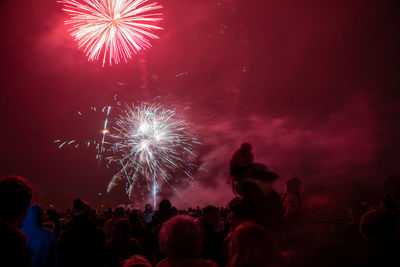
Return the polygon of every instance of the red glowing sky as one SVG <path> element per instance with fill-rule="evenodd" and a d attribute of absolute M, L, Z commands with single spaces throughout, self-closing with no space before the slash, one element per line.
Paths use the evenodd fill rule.
<path fill-rule="evenodd" d="M 203 144 L 200 153 L 201 165 L 209 171 L 197 173 L 198 186 L 182 189 L 183 199 L 178 196 L 171 196 L 176 204 L 202 203 L 206 200 L 223 205 L 230 197 L 230 187 L 226 184 L 229 155 L 243 141 L 251 141 L 255 148 L 256 160 L 267 164 L 284 179 L 297 174 L 310 184 L 329 180 L 366 179 L 370 182 L 400 172 L 398 164 L 400 101 L 400 64 L 399 57 L 400 37 L 400 5 L 398 1 L 309 1 L 298 3 L 283 1 L 257 0 L 249 1 L 223 0 L 181 1 L 175 0 L 159 1 L 164 7 L 163 30 L 151 49 L 126 64 L 103 68 L 100 62 L 89 62 L 67 31 L 63 22 L 67 17 L 55 0 L 29 1 L 3 0 L 0 4 L 1 58 L 1 138 L 0 175 L 18 173 L 30 179 L 36 189 L 36 200 L 46 205 L 51 201 L 63 207 L 68 206 L 75 197 L 81 197 L 96 205 L 101 202 L 114 204 L 125 199 L 117 191 L 111 196 L 98 196 L 99 191 L 104 193 L 112 172 L 99 168 L 91 152 L 59 151 L 52 141 L 59 138 L 77 137 L 91 134 L 98 122 L 77 121 L 76 111 L 112 103 L 115 94 L 122 102 L 151 101 L 156 98 L 165 105 L 178 108 L 184 118 L 192 122 L 193 129 Z"/>

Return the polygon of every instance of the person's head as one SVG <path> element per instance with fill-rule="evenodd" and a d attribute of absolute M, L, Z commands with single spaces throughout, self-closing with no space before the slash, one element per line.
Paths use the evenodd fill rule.
<path fill-rule="evenodd" d="M 246 221 L 239 225 L 233 232 L 229 245 L 229 267 L 261 266 L 259 267 L 267 266 L 271 266 L 281 260 L 281 256 L 274 244 L 269 234 L 259 225 L 249 221 Z"/>
<path fill-rule="evenodd" d="M 167 199 L 163 199 L 159 204 L 159 211 L 163 211 L 165 210 L 169 211 L 170 210 L 172 206 L 171 202 Z"/>
<path fill-rule="evenodd" d="M 242 167 L 247 167 L 251 165 L 254 157 L 252 151 L 252 146 L 251 144 L 246 142 L 247 143 L 242 143 L 239 149 L 236 150 L 233 154 L 231 160 L 231 164 Z"/>
<path fill-rule="evenodd" d="M 164 223 L 160 231 L 159 238 L 160 248 L 163 253 L 167 256 L 173 258 L 190 258 L 197 257 L 201 253 L 202 245 L 202 236 L 203 234 L 201 226 L 195 219 L 189 216 L 183 215 L 178 215 L 173 217 Z"/>
<path fill-rule="evenodd" d="M 90 208 L 88 203 L 87 202 L 80 199 L 76 199 L 73 201 L 73 205 L 72 212 L 73 216 L 77 219 L 88 219 L 90 214 Z"/>
<path fill-rule="evenodd" d="M 362 215 L 360 223 L 359 229 L 361 233 L 366 240 L 373 240 L 377 241 L 382 240 L 387 240 L 394 237 L 396 228 L 396 219 L 391 213 L 387 211 L 377 210 L 371 210 Z"/>
<path fill-rule="evenodd" d="M 131 225 L 128 219 L 124 218 L 119 218 L 121 219 L 117 219 L 113 227 L 113 231 L 112 236 L 113 239 L 128 239 L 130 238 L 131 230 Z"/>
<path fill-rule="evenodd" d="M 356 202 L 348 209 L 349 214 L 348 212 L 349 217 L 352 222 L 360 222 L 362 215 L 367 211 L 367 207 L 364 203 Z"/>
<path fill-rule="evenodd" d="M 31 187 L 29 183 L 25 178 L 18 176 L 6 176 L 0 178 L 0 219 L 4 220 L 11 224 L 16 226 L 20 224 L 24 218 L 29 207 L 31 202 L 32 195 L 32 191 Z"/>
<path fill-rule="evenodd" d="M 241 144 L 240 148 L 242 151 L 251 152 L 252 150 L 252 145 L 250 143 L 246 142 L 245 142 Z"/>
<path fill-rule="evenodd" d="M 178 209 L 177 208 L 173 206 L 172 208 L 171 206 L 171 216 L 174 216 L 178 214 Z"/>
<path fill-rule="evenodd" d="M 384 194 L 386 194 L 396 206 L 400 206 L 400 174 L 396 174 L 398 175 L 395 175 L 387 177 L 383 185 L 383 190 Z"/>
<path fill-rule="evenodd" d="M 143 257 L 138 255 L 135 255 L 131 257 L 130 258 L 125 260 L 123 264 L 123 267 L 152 267 L 151 263 L 148 261 Z"/>
<path fill-rule="evenodd" d="M 297 177 L 293 177 L 293 178 L 288 179 L 286 183 L 286 192 L 289 193 L 298 193 L 300 191 L 301 185 L 301 180 L 298 178 Z"/>
<path fill-rule="evenodd" d="M 225 220 L 228 221 L 230 223 L 233 229 L 238 225 L 244 221 L 246 216 L 244 210 L 242 206 L 243 199 L 240 197 L 235 197 L 229 202 L 228 206 L 230 211 L 230 215 L 229 220 Z"/>
<path fill-rule="evenodd" d="M 125 212 L 124 208 L 121 206 L 119 206 L 115 208 L 113 212 L 112 218 L 114 219 L 118 219 L 123 217 Z"/>
<path fill-rule="evenodd" d="M 147 203 L 145 206 L 145 211 L 143 212 L 148 213 L 154 212 L 153 211 L 153 209 L 151 204 Z"/>
<path fill-rule="evenodd" d="M 216 228 L 218 226 L 219 222 L 219 209 L 216 207 L 211 205 L 204 207 L 202 214 L 202 220 L 204 224 L 212 228 Z"/>
<path fill-rule="evenodd" d="M 273 184 L 277 180 L 279 176 L 273 172 L 269 171 L 266 165 L 259 163 L 253 163 L 242 175 L 241 180 L 238 185 L 237 192 L 245 198 L 252 198 L 269 193 L 272 189 Z"/>
<path fill-rule="evenodd" d="M 170 201 L 167 199 L 163 199 L 159 204 L 158 210 L 158 214 L 161 220 L 164 221 L 165 221 L 170 218 L 171 214 L 171 209 L 172 205 Z"/>

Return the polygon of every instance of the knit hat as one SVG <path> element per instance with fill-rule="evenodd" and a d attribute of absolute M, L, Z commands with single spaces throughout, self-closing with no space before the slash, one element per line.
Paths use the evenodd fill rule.
<path fill-rule="evenodd" d="M 145 211 L 143 212 L 147 213 L 151 213 L 153 210 L 151 204 L 146 204 L 145 207 Z"/>
<path fill-rule="evenodd" d="M 72 214 L 76 216 L 80 216 L 86 214 L 89 210 L 90 208 L 88 203 L 87 202 L 80 199 L 75 199 L 73 203 L 73 205 Z"/>
<path fill-rule="evenodd" d="M 251 151 L 252 151 L 252 145 L 249 143 L 243 143 L 240 148 L 235 151 L 232 157 L 231 162 L 234 166 L 235 165 L 242 167 L 246 167 L 252 164 L 254 156 L 253 155 Z"/>

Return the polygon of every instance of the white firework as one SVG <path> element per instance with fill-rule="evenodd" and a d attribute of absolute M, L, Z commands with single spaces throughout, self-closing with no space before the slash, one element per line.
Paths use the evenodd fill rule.
<path fill-rule="evenodd" d="M 155 105 L 144 104 L 137 106 L 127 107 L 125 111 L 116 120 L 115 125 L 109 135 L 112 141 L 112 149 L 115 154 L 107 159 L 118 163 L 122 169 L 114 175 L 108 186 L 108 193 L 121 180 L 127 180 L 127 192 L 131 198 L 132 193 L 136 187 L 145 187 L 150 191 L 152 191 L 155 205 L 157 192 L 159 188 L 173 179 L 177 179 L 173 175 L 178 171 L 184 173 L 187 178 L 193 179 L 190 169 L 194 166 L 192 163 L 196 156 L 194 149 L 199 143 L 197 139 L 189 134 L 187 123 L 183 120 L 176 119 L 176 114 L 174 110 L 165 109 L 162 105 Z"/>

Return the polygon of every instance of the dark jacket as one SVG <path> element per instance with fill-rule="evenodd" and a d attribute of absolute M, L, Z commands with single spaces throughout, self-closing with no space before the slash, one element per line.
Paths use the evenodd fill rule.
<path fill-rule="evenodd" d="M 83 215 L 78 217 L 76 217 L 70 227 L 61 232 L 59 243 L 59 254 L 60 266 L 105 266 L 105 235 L 103 231 L 99 229 L 92 223 L 88 220 L 87 216 Z"/>
<path fill-rule="evenodd" d="M 5 222 L 0 219 L 0 266 L 4 267 L 13 266 L 22 266 L 20 267 L 28 266 L 32 266 L 30 262 L 30 258 L 34 253 L 25 246 L 26 238 L 22 232 L 16 228 L 12 227 Z"/>

